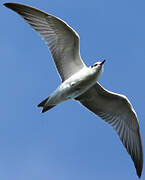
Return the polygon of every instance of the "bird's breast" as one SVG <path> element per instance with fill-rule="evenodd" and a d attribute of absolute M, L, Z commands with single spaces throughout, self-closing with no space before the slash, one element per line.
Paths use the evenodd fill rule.
<path fill-rule="evenodd" d="M 97 74 L 94 72 L 90 70 L 92 69 L 87 68 L 80 70 L 80 71 L 72 76 L 68 79 L 62 83 L 62 89 L 66 89 L 64 91 L 64 96 L 70 98 L 75 98 L 77 97 L 88 90 L 91 87 L 95 84 L 98 78 Z"/>
<path fill-rule="evenodd" d="M 49 101 L 50 104 L 57 104 L 61 102 L 66 100 L 75 98 L 86 92 L 87 90 L 95 84 L 98 78 L 98 74 L 97 74 L 89 68 L 84 68 L 78 72 L 70 77 L 70 78 L 64 81 L 56 90 L 52 95 Z"/>

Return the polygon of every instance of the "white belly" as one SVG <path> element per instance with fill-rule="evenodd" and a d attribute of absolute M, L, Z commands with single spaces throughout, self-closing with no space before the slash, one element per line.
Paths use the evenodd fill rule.
<path fill-rule="evenodd" d="M 72 76 L 61 84 L 56 90 L 50 97 L 48 103 L 49 104 L 55 104 L 55 105 L 60 103 L 61 102 L 66 100 L 75 98 L 79 96 L 85 92 L 91 87 L 95 84 L 98 78 L 99 74 L 91 70 L 93 69 L 87 68 L 85 67 L 77 73 Z"/>

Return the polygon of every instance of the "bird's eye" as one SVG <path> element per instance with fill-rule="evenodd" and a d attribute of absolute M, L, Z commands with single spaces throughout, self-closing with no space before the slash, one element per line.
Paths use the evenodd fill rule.
<path fill-rule="evenodd" d="M 90 67 L 96 67 L 98 64 L 99 63 L 95 63 L 95 64 Z"/>

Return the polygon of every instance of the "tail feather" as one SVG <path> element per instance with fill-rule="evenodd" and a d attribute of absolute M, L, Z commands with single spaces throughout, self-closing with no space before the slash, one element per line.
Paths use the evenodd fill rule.
<path fill-rule="evenodd" d="M 46 99 L 41 102 L 41 103 L 37 105 L 37 107 L 41 107 L 45 106 L 46 103 L 49 98 L 48 96 Z"/>
<path fill-rule="evenodd" d="M 54 107 L 54 106 L 56 106 L 56 105 L 46 105 L 47 102 L 50 96 L 48 97 L 39 104 L 37 105 L 37 107 L 42 107 L 43 109 L 42 109 L 42 113 L 43 113 Z M 46 105 L 46 106 L 45 106 Z"/>
<path fill-rule="evenodd" d="M 55 106 L 57 105 L 51 105 L 49 106 L 44 106 L 42 112 L 43 113 L 49 110 Z"/>

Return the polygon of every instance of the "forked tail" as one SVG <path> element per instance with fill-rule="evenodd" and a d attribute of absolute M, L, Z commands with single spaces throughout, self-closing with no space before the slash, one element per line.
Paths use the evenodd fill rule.
<path fill-rule="evenodd" d="M 42 108 L 42 113 L 46 112 L 47 111 L 57 105 L 46 105 L 47 100 L 48 102 L 49 97 L 46 98 L 46 99 L 41 102 L 41 103 L 36 106 L 38 107 L 42 107 L 43 109 Z"/>

